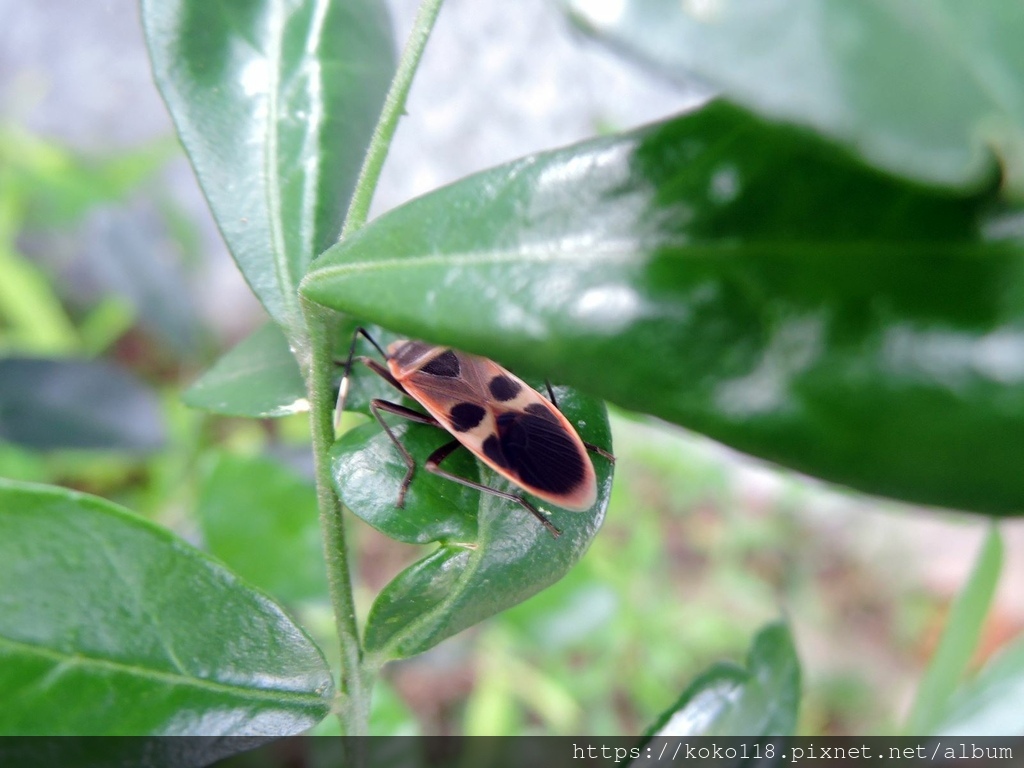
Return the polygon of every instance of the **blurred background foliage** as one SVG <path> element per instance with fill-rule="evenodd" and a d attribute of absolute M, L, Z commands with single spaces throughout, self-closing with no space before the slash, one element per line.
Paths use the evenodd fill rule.
<path fill-rule="evenodd" d="M 305 414 L 260 422 L 217 417 L 182 406 L 179 393 L 230 346 L 260 324 L 260 313 L 223 251 L 149 78 L 134 0 L 114 0 L 74 12 L 57 0 L 28 4 L 0 0 L 0 262 L 0 476 L 82 489 L 125 505 L 201 546 L 284 603 L 329 653 L 335 646 L 322 566 Z M 947 512 L 921 511 L 841 491 L 765 467 L 681 430 L 612 411 L 618 475 L 606 524 L 582 563 L 551 589 L 415 658 L 390 665 L 374 700 L 374 733 L 638 733 L 672 702 L 698 672 L 723 657 L 741 659 L 756 629 L 785 611 L 795 634 L 805 677 L 799 734 L 895 733 L 984 532 L 984 520 Z M 612 125 L 620 128 L 692 103 L 703 95 L 699 87 L 670 88 L 576 38 L 550 5 L 531 0 L 512 11 L 451 2 L 427 54 L 377 202 L 383 208 L 470 171 Z M 975 670 L 1024 627 L 1024 523 L 1006 521 L 1007 570 L 972 666 Z M 373 595 L 418 554 L 356 522 L 361 610 L 368 611 Z M 392 10 L 401 36 L 415 5 L 407 0 L 394 0 Z M 498 100 L 486 133 L 464 115 L 483 114 Z M 559 100 L 560 83 L 572 82 L 580 102 Z M 316 732 L 333 733 L 337 722 L 329 717 Z M 452 80 L 470 82 L 453 96 Z"/>

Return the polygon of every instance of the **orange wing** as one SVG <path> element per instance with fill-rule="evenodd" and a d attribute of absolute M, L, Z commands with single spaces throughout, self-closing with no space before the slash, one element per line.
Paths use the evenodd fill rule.
<path fill-rule="evenodd" d="M 597 496 L 596 474 L 583 442 L 572 425 L 552 403 L 516 376 L 489 359 L 419 341 L 400 341 L 388 346 L 388 369 L 405 390 L 464 445 L 489 467 L 537 497 L 567 510 L 582 511 L 592 508 Z"/>

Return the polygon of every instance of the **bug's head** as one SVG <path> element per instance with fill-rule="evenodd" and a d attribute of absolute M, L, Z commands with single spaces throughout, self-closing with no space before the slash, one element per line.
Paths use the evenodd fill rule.
<path fill-rule="evenodd" d="M 394 362 L 396 366 L 402 369 L 415 368 L 424 358 L 438 353 L 439 347 L 425 342 L 414 340 L 397 340 L 387 346 L 387 357 L 390 362 Z"/>

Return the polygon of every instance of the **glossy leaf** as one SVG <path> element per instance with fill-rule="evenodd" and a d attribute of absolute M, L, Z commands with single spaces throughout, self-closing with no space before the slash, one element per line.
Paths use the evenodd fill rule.
<path fill-rule="evenodd" d="M 243 578 L 285 602 L 327 597 L 326 569 L 318 523 L 318 509 L 313 485 L 279 463 L 266 458 L 223 455 L 213 461 L 201 487 L 198 508 L 204 539 L 208 549 Z"/>
<path fill-rule="evenodd" d="M 1024 197 L 1024 87 L 1024 14 L 1017 4 L 993 0 L 964 3 L 957 0 L 916 0 L 894 3 L 883 0 L 844 0 L 811 4 L 798 0 L 770 0 L 756 3 L 728 0 L 711 3 L 682 3 L 675 0 L 629 0 L 612 4 L 596 0 L 567 0 L 570 11 L 583 26 L 675 75 L 696 74 L 721 90 L 724 96 L 767 116 L 794 121 L 841 140 L 880 167 L 927 182 L 964 188 L 977 188 L 987 184 L 995 150 L 1013 196 Z"/>
<path fill-rule="evenodd" d="M 920 684 L 905 730 L 908 735 L 931 733 L 948 707 L 948 703 L 973 656 L 994 596 L 1002 568 L 1003 542 L 998 528 L 993 526 L 985 539 L 970 577 L 951 607 L 942 636 Z"/>
<path fill-rule="evenodd" d="M 167 532 L 103 500 L 59 488 L 0 481 L 0 699 L 0 734 L 282 735 L 302 732 L 326 716 L 333 694 L 330 673 L 319 650 L 280 608 L 214 561 Z"/>
<path fill-rule="evenodd" d="M 984 736 L 1024 736 L 1024 720 L 1021 716 L 1021 703 L 1024 699 L 1024 638 L 1018 638 L 1015 642 L 990 661 L 975 678 L 963 686 L 950 700 L 946 713 L 932 732 L 943 735 Z"/>
<path fill-rule="evenodd" d="M 649 734 L 654 737 L 699 736 L 785 736 L 793 734 L 796 724 L 800 694 L 800 667 L 791 635 L 785 624 L 773 624 L 762 629 L 754 640 L 744 667 L 726 663 L 716 664 L 695 679 L 672 708 L 664 713 Z"/>
<path fill-rule="evenodd" d="M 768 123 L 726 103 L 714 102 L 695 112 L 644 129 L 526 158 L 461 180 L 385 214 L 320 258 L 302 286 L 310 299 L 406 333 L 495 358 L 528 374 L 546 375 L 623 406 L 674 421 L 743 450 L 818 477 L 906 500 L 1000 514 L 1024 512 L 1024 365 L 1024 248 L 1019 237 L 1021 212 L 994 210 L 991 194 L 958 197 L 907 184 L 864 167 L 843 151 L 796 128 Z"/>
<path fill-rule="evenodd" d="M 394 67 L 392 38 L 384 6 L 374 0 L 255 0 L 243 3 L 203 0 L 143 0 L 143 18 L 155 76 L 223 235 L 248 282 L 270 314 L 293 341 L 301 324 L 296 288 L 311 259 L 335 240 Z"/>
<path fill-rule="evenodd" d="M 157 398 L 149 388 L 129 372 L 103 361 L 10 357 L 0 359 L 0 439 L 38 450 L 73 449 L 94 449 L 130 452 L 149 452 L 161 448 L 165 438 L 165 430 Z"/>
<path fill-rule="evenodd" d="M 182 396 L 183 401 L 190 406 L 225 415 L 261 418 L 277 417 L 308 410 L 309 406 L 302 376 L 285 337 L 278 326 L 269 322 L 238 344 L 222 357 L 191 386 Z"/>
<path fill-rule="evenodd" d="M 388 417 L 398 438 L 410 450 L 419 467 L 408 492 L 404 510 L 394 507 L 406 469 L 399 453 L 375 421 L 345 433 L 334 448 L 333 466 L 336 488 L 346 506 L 371 525 L 395 539 L 413 543 L 439 542 L 441 546 L 397 576 L 379 595 L 371 611 L 365 632 L 366 650 L 384 660 L 417 654 L 450 636 L 533 595 L 560 578 L 580 559 L 603 521 L 611 488 L 612 466 L 600 455 L 593 458 L 599 485 L 598 502 L 592 510 L 581 513 L 560 511 L 540 501 L 538 505 L 563 532 L 556 540 L 535 518 L 515 503 L 479 492 L 427 472 L 421 466 L 430 452 L 453 438 L 446 431 L 425 425 L 405 423 L 398 417 Z M 583 439 L 610 450 L 610 432 L 604 405 L 560 386 L 555 389 L 560 407 L 572 423 L 577 424 Z M 519 489 L 473 459 L 466 450 L 459 450 L 444 462 L 445 469 L 509 493 Z"/>

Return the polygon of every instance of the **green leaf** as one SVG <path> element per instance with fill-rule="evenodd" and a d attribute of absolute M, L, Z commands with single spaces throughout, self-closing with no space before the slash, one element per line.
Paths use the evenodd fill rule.
<path fill-rule="evenodd" d="M 905 731 L 909 735 L 931 733 L 948 708 L 948 704 L 974 653 L 997 586 L 1002 567 L 1003 545 L 999 530 L 993 524 L 984 542 L 969 580 L 951 607 L 942 637 L 918 689 Z"/>
<path fill-rule="evenodd" d="M 0 699 L 0 734 L 286 735 L 306 730 L 326 715 L 333 694 L 330 673 L 319 650 L 282 610 L 213 560 L 161 529 L 104 500 L 62 489 L 0 480 Z"/>
<path fill-rule="evenodd" d="M 207 548 L 244 579 L 285 601 L 327 598 L 326 569 L 318 524 L 318 508 L 313 485 L 276 462 L 265 458 L 221 455 L 213 463 L 201 487 L 198 511 Z"/>
<path fill-rule="evenodd" d="M 725 96 L 768 117 L 794 121 L 838 139 L 878 166 L 922 181 L 962 188 L 980 188 L 987 183 L 995 151 L 1005 172 L 1007 186 L 1018 200 L 1024 195 L 1024 65 L 1024 16 L 1017 5 L 999 0 L 916 0 L 894 3 L 883 0 L 840 0 L 818 4 L 787 0 L 754 3 L 726 0 L 710 3 L 682 3 L 677 0 L 632 0 L 611 4 L 596 0 L 567 0 L 570 11 L 584 27 L 674 75 L 694 73 L 721 90 Z"/>
<path fill-rule="evenodd" d="M 129 372 L 102 361 L 9 357 L 0 359 L 0 439 L 38 450 L 74 449 L 95 449 L 138 453 L 155 451 L 161 447 L 165 438 L 165 430 L 159 404 L 154 393 Z"/>
<path fill-rule="evenodd" d="M 525 509 L 507 500 L 474 490 L 424 471 L 423 463 L 430 452 L 453 438 L 443 430 L 390 417 L 396 435 L 417 461 L 418 468 L 408 492 L 404 509 L 394 507 L 406 468 L 396 448 L 374 421 L 344 434 L 334 448 L 332 466 L 337 490 L 345 505 L 366 522 L 395 539 L 412 543 L 440 542 L 440 547 L 398 575 L 379 595 L 371 611 L 365 631 L 366 650 L 382 660 L 412 656 L 450 636 L 533 595 L 563 576 L 581 558 L 603 521 L 611 489 L 612 467 L 604 457 L 592 456 L 598 477 L 598 501 L 592 510 L 581 513 L 554 510 L 544 502 L 535 502 L 563 532 L 557 540 Z M 584 439 L 610 451 L 610 430 L 603 404 L 561 387 L 555 389 L 559 406 Z M 444 462 L 444 469 L 508 493 L 519 489 L 473 459 L 466 450 L 459 450 Z"/>
<path fill-rule="evenodd" d="M 268 323 L 238 344 L 222 357 L 185 392 L 182 399 L 187 405 L 225 415 L 258 418 L 281 417 L 310 409 L 304 382 L 286 338 L 277 325 Z M 368 413 L 370 398 L 391 396 L 395 389 L 378 377 L 358 377 L 353 379 L 347 398 L 347 410 Z M 357 321 L 351 318 L 340 318 L 337 322 L 335 357 L 338 364 L 336 378 L 340 381 L 349 347 Z M 366 325 L 367 331 L 380 340 L 397 338 L 371 325 Z M 359 354 L 376 354 L 372 347 L 361 340 L 357 348 Z"/>
<path fill-rule="evenodd" d="M 182 399 L 187 405 L 225 415 L 261 418 L 278 417 L 309 410 L 304 381 L 284 335 L 275 323 L 267 323 L 224 355 L 183 394 Z"/>
<path fill-rule="evenodd" d="M 716 664 L 697 677 L 674 705 L 661 716 L 648 735 L 652 737 L 699 736 L 791 736 L 795 730 L 800 696 L 800 668 L 792 637 L 786 624 L 776 623 L 763 628 L 755 638 L 744 667 L 726 663 Z"/>
<path fill-rule="evenodd" d="M 394 68 L 393 42 L 384 5 L 373 0 L 330 2 L 326 0 L 254 0 L 240 4 L 204 0 L 143 0 L 143 18 L 155 76 L 223 235 L 250 286 L 290 339 L 297 339 L 302 326 L 296 288 L 310 261 L 338 237 L 347 203 Z"/>
<path fill-rule="evenodd" d="M 547 376 L 621 405 L 681 424 L 749 453 L 834 482 L 906 500 L 1006 515 L 1024 512 L 1024 365 L 1024 249 L 1019 239 L 1021 212 L 994 212 L 992 194 L 957 197 L 908 184 L 866 168 L 846 153 L 800 129 L 768 123 L 726 103 L 714 102 L 695 112 L 632 132 L 526 158 L 462 180 L 384 214 L 319 259 L 302 287 L 309 299 L 420 338 L 492 357 L 527 374 Z"/>
<path fill-rule="evenodd" d="M 941 735 L 999 736 L 1024 736 L 1024 721 L 1021 717 L 1021 703 L 1024 699 L 1024 637 L 1019 639 L 990 661 L 974 679 L 970 681 L 950 699 L 946 712 L 932 732 Z"/>

